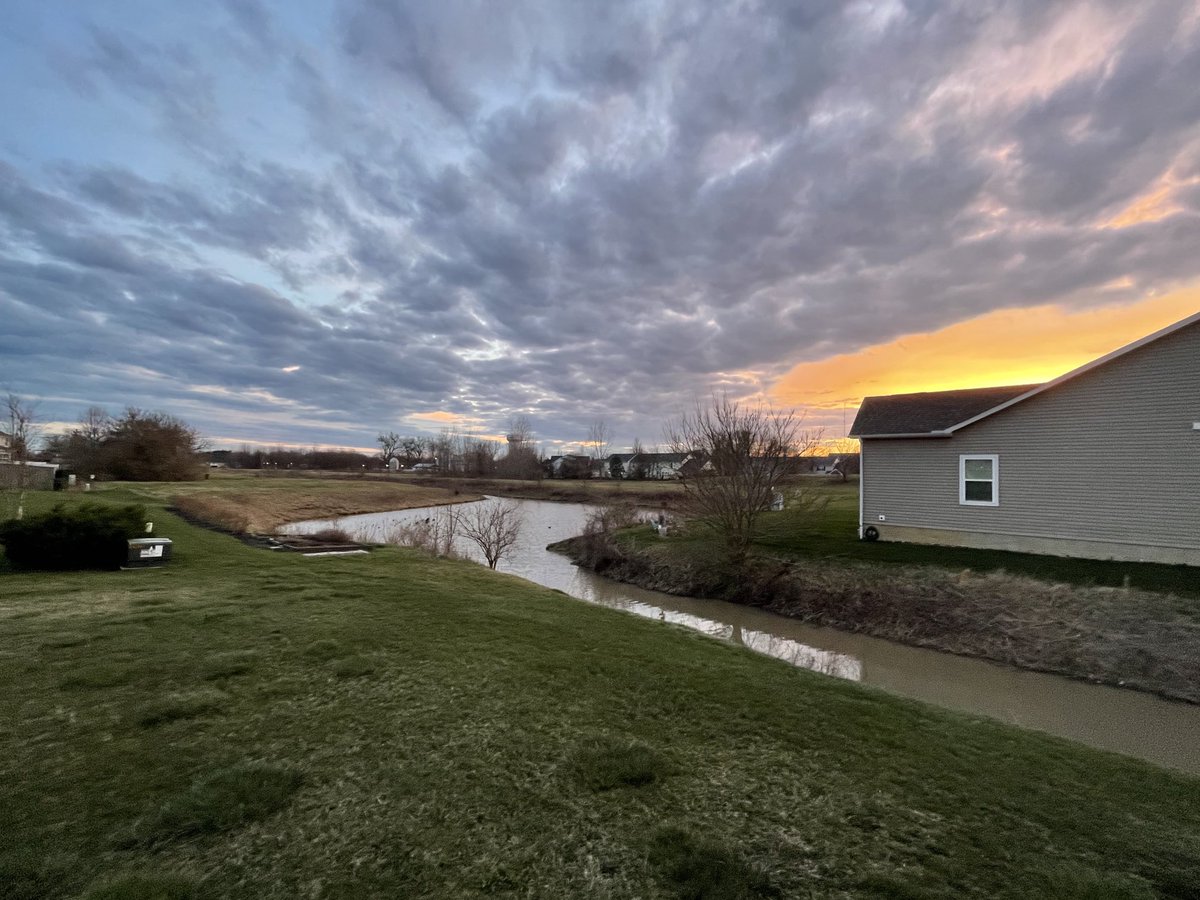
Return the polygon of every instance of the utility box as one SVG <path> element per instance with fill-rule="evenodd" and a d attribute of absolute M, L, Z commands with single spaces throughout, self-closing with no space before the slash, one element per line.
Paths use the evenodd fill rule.
<path fill-rule="evenodd" d="M 165 565 L 171 557 L 172 541 L 166 538 L 149 537 L 145 538 L 128 539 L 127 560 L 122 568 L 126 569 L 160 567 Z"/>

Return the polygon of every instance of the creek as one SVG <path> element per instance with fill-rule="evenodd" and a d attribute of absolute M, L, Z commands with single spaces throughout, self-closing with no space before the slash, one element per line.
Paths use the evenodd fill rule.
<path fill-rule="evenodd" d="M 479 503 L 512 502 L 520 508 L 523 520 L 516 545 L 497 569 L 557 590 L 574 598 L 652 619 L 683 626 L 804 668 L 965 713 L 989 717 L 1200 775 L 1200 706 L 1164 700 L 1153 695 L 1007 667 L 985 661 L 834 630 L 812 627 L 764 610 L 719 601 L 678 597 L 616 582 L 575 566 L 563 555 L 546 550 L 547 545 L 581 533 L 590 507 L 582 504 L 488 498 Z M 284 531 L 303 534 L 336 525 L 363 541 L 385 543 L 396 528 L 442 514 L 436 507 L 292 523 Z M 478 562 L 483 557 L 472 543 L 459 538 L 455 549 Z"/>

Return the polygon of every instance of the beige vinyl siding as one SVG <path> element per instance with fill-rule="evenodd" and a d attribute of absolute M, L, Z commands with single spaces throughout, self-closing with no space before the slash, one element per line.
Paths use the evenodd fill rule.
<path fill-rule="evenodd" d="M 863 440 L 863 524 L 919 527 L 998 534 L 1115 542 L 1164 547 L 1200 548 L 1200 433 L 1192 424 L 1200 420 L 1200 323 L 1185 328 L 961 430 L 950 438 Z M 959 457 L 964 454 L 998 455 L 999 506 L 964 506 L 959 503 Z"/>

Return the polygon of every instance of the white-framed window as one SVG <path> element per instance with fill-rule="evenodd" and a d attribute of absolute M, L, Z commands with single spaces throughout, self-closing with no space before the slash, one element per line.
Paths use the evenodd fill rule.
<path fill-rule="evenodd" d="M 964 454 L 960 456 L 959 471 L 959 493 L 961 505 L 999 506 L 998 454 Z"/>

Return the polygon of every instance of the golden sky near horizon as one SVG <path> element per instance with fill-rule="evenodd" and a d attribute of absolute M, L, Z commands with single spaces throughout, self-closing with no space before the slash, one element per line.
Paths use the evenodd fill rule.
<path fill-rule="evenodd" d="M 895 340 L 795 366 L 775 383 L 770 392 L 774 402 L 817 410 L 856 409 L 864 396 L 1045 382 L 1200 311 L 1200 285 L 1181 290 L 1129 304 L 1079 310 L 1053 305 L 995 311 L 932 332 L 908 334 Z"/>

